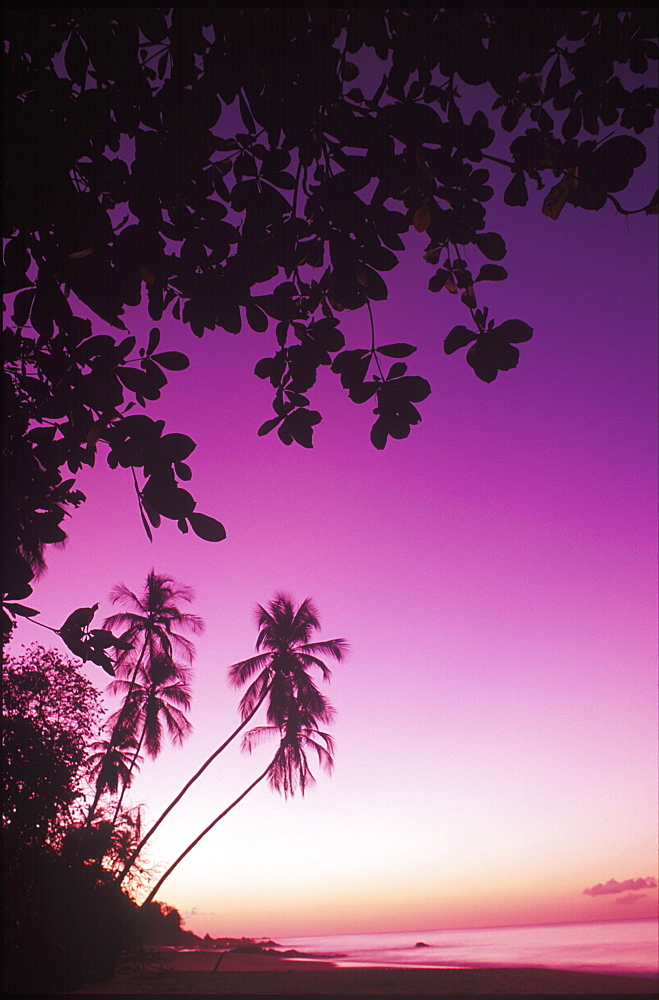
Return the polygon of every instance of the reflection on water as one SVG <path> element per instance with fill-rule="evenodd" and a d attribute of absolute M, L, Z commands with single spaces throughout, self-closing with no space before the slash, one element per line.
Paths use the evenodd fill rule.
<path fill-rule="evenodd" d="M 650 919 L 605 922 L 377 934 L 345 935 L 283 939 L 278 942 L 284 948 L 294 948 L 309 954 L 329 956 L 339 965 L 387 965 L 441 967 L 516 966 L 559 968 L 583 971 L 658 974 L 658 924 Z"/>

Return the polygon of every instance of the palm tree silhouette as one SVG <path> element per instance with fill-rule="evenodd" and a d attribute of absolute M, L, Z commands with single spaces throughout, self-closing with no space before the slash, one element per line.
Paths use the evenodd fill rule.
<path fill-rule="evenodd" d="M 160 679 L 168 669 L 172 676 L 184 668 L 174 666 L 174 655 L 179 656 L 191 664 L 194 654 L 194 644 L 182 633 L 188 631 L 198 635 L 203 631 L 204 623 L 198 616 L 182 611 L 179 606 L 181 601 L 191 602 L 194 592 L 188 587 L 177 583 L 167 576 L 158 574 L 152 569 L 147 576 L 142 594 L 138 596 L 123 584 L 115 586 L 110 595 L 112 602 L 123 606 L 125 610 L 108 617 L 103 624 L 106 629 L 123 628 L 121 639 L 130 645 L 128 649 L 120 649 L 115 664 L 115 672 L 120 675 L 123 671 L 129 678 L 124 688 L 125 696 L 122 706 L 112 719 L 113 727 L 108 753 L 117 746 L 122 746 L 128 738 L 134 739 L 136 747 L 135 762 L 141 747 L 141 740 L 137 733 L 144 733 L 142 726 L 145 720 L 139 708 L 139 695 L 132 693 L 139 689 L 138 676 L 142 670 L 147 686 L 151 683 L 151 670 Z M 126 785 L 124 781 L 121 795 L 115 811 L 115 820 L 118 815 Z M 86 825 L 90 826 L 97 803 L 97 799 L 87 817 Z"/>
<path fill-rule="evenodd" d="M 330 681 L 331 671 L 319 656 L 330 656 L 337 661 L 342 660 L 348 648 L 345 638 L 310 643 L 309 638 L 320 626 L 318 612 L 309 597 L 296 609 L 290 595 L 279 593 L 269 604 L 267 609 L 260 605 L 255 608 L 256 623 L 259 630 L 256 645 L 259 655 L 232 665 L 229 669 L 229 677 L 234 686 L 241 686 L 257 674 L 240 702 L 241 724 L 207 759 L 167 807 L 146 834 L 118 880 L 122 881 L 144 846 L 166 817 L 209 766 L 245 727 L 270 694 L 267 715 L 271 731 L 279 731 L 296 717 L 299 726 L 313 732 L 317 721 L 329 723 L 334 715 L 332 707 L 316 686 L 308 671 L 313 667 L 318 668 L 324 680 Z M 292 759 L 292 750 L 283 751 L 281 745 L 278 753 L 263 773 L 222 815 L 229 811 L 257 784 L 266 777 L 280 771 L 285 752 Z M 255 736 L 243 742 L 243 749 L 250 750 L 261 737 Z M 300 780 L 302 792 L 309 777 Z"/>
<path fill-rule="evenodd" d="M 140 668 L 141 679 L 132 683 L 123 679 L 117 679 L 108 686 L 111 693 L 127 692 L 126 697 L 129 702 L 128 716 L 132 719 L 138 718 L 141 722 L 141 733 L 137 753 L 144 745 L 148 754 L 153 758 L 157 757 L 162 749 L 163 721 L 174 743 L 181 743 L 193 729 L 181 709 L 188 710 L 190 706 L 189 670 L 163 657 L 150 664 L 148 669 Z M 112 724 L 117 720 L 121 709 L 109 720 Z"/>
<path fill-rule="evenodd" d="M 294 695 L 300 708 L 309 713 L 309 717 L 324 722 L 330 722 L 333 710 L 308 673 L 310 667 L 319 668 L 324 680 L 330 681 L 331 671 L 319 657 L 325 655 L 340 661 L 347 650 L 346 640 L 339 639 L 310 643 L 310 635 L 321 626 L 317 610 L 308 597 L 297 609 L 288 594 L 277 594 L 266 609 L 258 604 L 255 614 L 259 632 L 255 647 L 261 654 L 235 664 L 229 670 L 229 677 L 234 686 L 241 686 L 257 674 L 241 700 L 240 709 L 243 720 L 253 717 L 255 706 L 260 705 L 266 693 L 270 694 L 267 713 L 268 722 L 281 727 L 289 717 L 289 700 Z"/>
<path fill-rule="evenodd" d="M 131 781 L 131 774 L 138 761 L 137 742 L 132 736 L 127 735 L 120 739 L 113 737 L 109 740 L 100 740 L 91 745 L 92 752 L 87 761 L 90 777 L 95 780 L 95 795 L 88 814 L 94 816 L 101 796 L 106 790 L 112 795 L 116 794 L 120 786 L 127 787 Z"/>
<path fill-rule="evenodd" d="M 142 651 L 135 667 L 136 674 L 145 655 L 149 663 L 163 656 L 171 658 L 176 654 L 191 664 L 194 654 L 194 644 L 180 632 L 189 631 L 197 635 L 204 631 L 204 623 L 198 616 L 181 611 L 177 602 L 184 601 L 190 602 L 195 597 L 191 588 L 176 583 L 169 577 L 157 574 L 152 569 L 147 576 L 143 592 L 139 597 L 122 583 L 114 587 L 110 595 L 112 603 L 124 606 L 125 610 L 105 619 L 103 627 L 107 629 L 124 628 L 121 638 L 131 644 L 130 650 L 120 650 L 114 666 L 120 666 L 127 660 L 131 660 L 136 646 L 142 641 Z"/>
<path fill-rule="evenodd" d="M 184 667 L 177 665 L 167 656 L 159 655 L 146 666 L 139 667 L 140 680 L 134 677 L 131 681 L 119 678 L 108 685 L 111 694 L 125 693 L 125 699 L 122 706 L 108 722 L 114 727 L 122 724 L 132 733 L 140 733 L 115 811 L 115 819 L 119 814 L 125 791 L 131 782 L 133 768 L 138 759 L 143 746 L 150 757 L 156 758 L 162 749 L 163 722 L 172 742 L 181 744 L 192 731 L 192 726 L 182 710 L 190 710 L 189 672 Z"/>

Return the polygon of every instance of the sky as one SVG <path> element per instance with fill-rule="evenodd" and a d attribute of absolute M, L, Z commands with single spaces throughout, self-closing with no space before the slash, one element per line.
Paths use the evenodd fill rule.
<path fill-rule="evenodd" d="M 256 433 L 270 414 L 270 386 L 252 375 L 255 362 L 271 353 L 269 334 L 208 332 L 202 342 L 170 318 L 161 323 L 163 349 L 185 349 L 192 361 L 146 412 L 196 440 L 191 489 L 200 509 L 224 522 L 228 539 L 212 545 L 165 522 L 150 544 L 142 529 L 129 472 L 98 465 L 77 478 L 89 499 L 69 521 L 67 546 L 47 551 L 48 570 L 30 600 L 43 622 L 58 628 L 74 608 L 100 602 L 96 625 L 114 610 L 108 595 L 118 582 L 138 591 L 151 568 L 195 589 L 190 609 L 207 623 L 194 660 L 192 737 L 144 765 L 129 794 L 153 821 L 183 783 L 237 724 L 240 694 L 227 683 L 227 666 L 254 653 L 254 607 L 282 591 L 317 604 L 322 624 L 318 638 L 346 637 L 351 655 L 335 666 L 327 693 L 336 708 L 336 767 L 302 797 L 285 800 L 262 783 L 187 857 L 157 896 L 181 912 L 187 928 L 203 935 L 284 936 L 654 917 L 657 836 L 656 545 L 656 219 L 566 208 L 557 222 L 541 216 L 541 193 L 524 210 L 489 205 L 490 223 L 507 240 L 509 281 L 482 286 L 495 319 L 522 318 L 535 328 L 517 367 L 486 386 L 466 364 L 463 352 L 446 358 L 441 343 L 452 326 L 469 318 L 458 298 L 426 291 L 433 269 L 421 260 L 426 237 L 411 232 L 404 261 L 387 276 L 389 299 L 373 305 L 378 342 L 416 342 L 409 371 L 426 376 L 434 387 L 409 438 L 376 451 L 369 442 L 372 404 L 351 404 L 335 378 L 322 373 L 311 403 L 324 414 L 311 452 Z M 262 771 L 274 749 L 265 745 L 245 756 L 236 741 L 207 772 L 152 839 L 145 858 L 160 873 L 200 831 Z M 349 347 L 369 346 L 368 315 L 343 312 L 339 318 Z M 11 649 L 36 642 L 66 650 L 57 637 L 24 620 Z M 649 198 L 655 177 L 649 167 L 620 199 L 632 208 Z M 127 328 L 145 342 L 152 322 L 138 309 L 126 316 Z M 93 664 L 83 670 L 102 690 L 108 677 Z"/>

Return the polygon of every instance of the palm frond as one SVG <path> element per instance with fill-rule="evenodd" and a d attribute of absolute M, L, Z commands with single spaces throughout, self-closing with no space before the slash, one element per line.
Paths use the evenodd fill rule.
<path fill-rule="evenodd" d="M 194 643 L 186 637 L 180 634 L 169 631 L 165 633 L 161 636 L 163 643 L 167 643 L 169 655 L 171 655 L 172 649 L 176 649 L 179 654 L 191 664 L 196 651 Z"/>
<path fill-rule="evenodd" d="M 145 748 L 150 757 L 154 760 L 159 754 L 162 747 L 162 724 L 160 718 L 159 705 L 153 703 L 149 705 L 145 714 L 144 725 L 144 742 Z"/>
<path fill-rule="evenodd" d="M 169 734 L 173 742 L 180 745 L 192 733 L 193 729 L 192 725 L 185 715 L 178 709 L 170 705 L 162 707 L 162 714 Z"/>
<path fill-rule="evenodd" d="M 295 628 L 301 628 L 309 631 L 313 631 L 320 628 L 320 621 L 318 611 L 310 598 L 306 598 L 299 607 L 294 617 L 293 622 Z"/>
<path fill-rule="evenodd" d="M 176 665 L 172 658 L 163 654 L 157 654 L 149 657 L 148 668 L 148 678 L 152 686 L 161 686 L 165 684 L 169 681 L 180 676 L 180 671 L 186 669 Z"/>
<path fill-rule="evenodd" d="M 297 692 L 297 701 L 302 711 L 314 721 L 321 721 L 325 723 L 331 723 L 336 715 L 335 710 L 329 701 L 316 687 L 312 680 L 307 675 L 303 675 L 298 679 Z"/>
<path fill-rule="evenodd" d="M 283 675 L 279 672 L 273 672 L 266 715 L 269 722 L 274 725 L 281 726 L 285 725 L 291 713 L 296 707 L 290 677 Z"/>
<path fill-rule="evenodd" d="M 129 698 L 135 698 L 138 692 L 145 692 L 148 686 L 143 682 L 148 679 L 145 673 L 142 673 L 142 680 L 135 679 L 134 681 L 123 677 L 115 677 L 108 685 L 107 690 L 109 694 L 118 696 L 122 693 L 126 693 Z"/>
<path fill-rule="evenodd" d="M 346 639 L 340 638 L 337 639 L 308 643 L 298 647 L 299 651 L 315 655 L 321 655 L 330 656 L 340 662 L 349 650 L 349 645 Z"/>
<path fill-rule="evenodd" d="M 195 650 L 194 645 L 182 632 L 202 633 L 205 624 L 199 616 L 182 611 L 178 604 L 182 601 L 190 602 L 194 595 L 191 588 L 177 583 L 170 577 L 151 570 L 147 576 L 142 593 L 138 595 L 121 584 L 112 589 L 111 600 L 123 609 L 105 620 L 105 627 L 125 629 L 122 637 L 134 647 L 118 653 L 115 666 L 116 678 L 110 688 L 111 693 L 124 696 L 124 704 L 108 721 L 113 725 L 113 741 L 141 732 L 147 752 L 154 757 L 161 749 L 163 719 L 172 739 L 179 743 L 192 729 L 181 709 L 189 710 L 190 700 L 187 669 L 174 661 L 174 650 L 187 662 L 192 662 Z"/>
<path fill-rule="evenodd" d="M 266 715 L 269 725 L 254 728 L 243 739 L 243 749 L 250 752 L 266 738 L 279 733 L 280 745 L 267 772 L 270 786 L 287 796 L 306 789 L 315 780 L 309 766 L 307 751 L 313 750 L 318 758 L 319 766 L 328 771 L 332 770 L 334 745 L 330 735 L 317 729 L 317 723 L 331 723 L 335 715 L 335 709 L 318 688 L 310 672 L 312 668 L 320 670 L 323 680 L 329 681 L 332 673 L 322 657 L 329 657 L 341 661 L 349 649 L 346 639 L 339 639 L 311 642 L 310 635 L 321 626 L 318 611 L 309 597 L 296 607 L 289 594 L 279 591 L 266 607 L 257 604 L 254 612 L 258 629 L 256 644 L 258 655 L 232 665 L 229 670 L 229 678 L 236 687 L 245 684 L 257 674 L 240 702 L 241 717 L 245 720 L 269 690 Z"/>
<path fill-rule="evenodd" d="M 318 658 L 307 653 L 301 652 L 298 648 L 297 655 L 297 660 L 306 667 L 312 667 L 314 666 L 319 668 L 325 681 L 329 682 L 331 680 L 332 672 L 323 661 Z"/>
<path fill-rule="evenodd" d="M 115 664 L 115 679 L 108 687 L 109 693 L 118 694 L 120 690 L 119 684 L 124 684 L 123 690 L 128 690 L 131 686 L 130 681 L 137 666 L 137 673 L 135 679 L 135 683 L 142 684 L 148 683 L 149 679 L 147 672 L 146 667 L 137 663 L 137 658 L 132 651 L 127 651 L 124 657 L 116 657 Z"/>
<path fill-rule="evenodd" d="M 125 740 L 121 746 L 112 745 L 112 741 L 98 741 L 91 746 L 94 751 L 87 760 L 88 771 L 91 778 L 95 780 L 97 792 L 101 793 L 106 789 L 112 794 L 116 794 L 120 784 L 130 783 L 131 768 L 135 766 L 141 758 L 135 756 L 137 741 L 131 738 Z"/>
<path fill-rule="evenodd" d="M 272 660 L 272 653 L 264 653 L 259 655 L 229 666 L 229 680 L 235 686 L 240 686 L 245 683 L 252 677 L 255 672 L 269 666 Z"/>
<path fill-rule="evenodd" d="M 268 671 L 264 671 L 250 686 L 245 693 L 239 704 L 240 715 L 243 721 L 252 715 L 267 689 L 269 688 L 271 680 L 270 675 Z"/>
<path fill-rule="evenodd" d="M 298 787 L 303 796 L 308 786 L 315 783 L 315 779 L 310 770 L 304 750 L 298 742 L 289 742 L 284 739 L 273 760 L 268 779 L 270 786 L 287 797 L 293 797 Z"/>
<path fill-rule="evenodd" d="M 157 688 L 156 692 L 163 703 L 179 706 L 188 711 L 191 705 L 191 695 L 187 684 L 181 681 L 174 681 Z"/>
<path fill-rule="evenodd" d="M 147 618 L 143 616 L 139 616 L 128 612 L 120 612 L 105 618 L 103 622 L 103 627 L 112 630 L 117 627 L 127 626 L 127 633 L 136 634 L 148 624 Z"/>
<path fill-rule="evenodd" d="M 241 748 L 243 752 L 251 753 L 255 747 L 261 744 L 267 739 L 280 732 L 279 726 L 263 726 L 257 727 L 249 731 L 243 738 Z"/>
<path fill-rule="evenodd" d="M 113 587 L 110 593 L 110 599 L 112 603 L 130 607 L 142 609 L 143 605 L 139 597 L 131 591 L 126 585 L 122 583 Z"/>
<path fill-rule="evenodd" d="M 314 731 L 310 730 L 305 736 L 306 743 L 310 748 L 314 749 L 318 756 L 319 763 L 328 773 L 332 772 L 334 765 L 334 760 L 335 744 L 333 739 L 330 734 L 316 730 Z M 324 746 L 313 737 L 319 737 L 326 742 Z"/>

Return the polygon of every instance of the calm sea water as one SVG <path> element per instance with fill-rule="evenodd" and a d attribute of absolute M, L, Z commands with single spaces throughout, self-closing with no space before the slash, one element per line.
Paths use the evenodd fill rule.
<path fill-rule="evenodd" d="M 542 967 L 587 971 L 649 975 L 658 973 L 658 923 L 652 920 L 628 920 L 624 921 L 415 932 L 348 935 L 278 939 L 280 945 L 313 955 L 332 956 L 332 960 L 341 965 L 453 967 Z M 422 941 L 429 947 L 415 947 L 416 943 Z"/>

